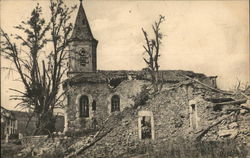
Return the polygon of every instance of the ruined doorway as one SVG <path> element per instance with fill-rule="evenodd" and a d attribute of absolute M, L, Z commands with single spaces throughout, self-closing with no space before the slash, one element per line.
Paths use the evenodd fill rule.
<path fill-rule="evenodd" d="M 139 139 L 153 139 L 153 140 L 155 139 L 154 124 L 153 113 L 150 111 L 139 111 L 138 114 L 139 115 L 138 119 Z"/>
<path fill-rule="evenodd" d="M 190 125 L 192 129 L 197 129 L 198 127 L 197 112 L 197 106 L 195 101 L 194 100 L 190 100 L 189 103 L 190 109 L 189 107 L 190 111 Z"/>

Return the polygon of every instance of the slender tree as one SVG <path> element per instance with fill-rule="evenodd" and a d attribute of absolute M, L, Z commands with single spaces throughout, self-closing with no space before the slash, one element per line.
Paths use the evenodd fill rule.
<path fill-rule="evenodd" d="M 54 109 L 62 107 L 63 98 L 63 94 L 60 90 L 62 79 L 67 69 L 66 64 L 67 53 L 66 48 L 70 42 L 70 34 L 72 30 L 72 25 L 69 21 L 71 14 L 76 7 L 69 8 L 64 4 L 63 0 L 51 0 L 49 9 L 50 11 L 50 18 L 46 21 L 42 16 L 42 9 L 38 4 L 33 10 L 30 17 L 27 21 L 22 21 L 21 24 L 15 27 L 17 29 L 23 31 L 24 35 L 9 35 L 1 29 L 1 55 L 14 64 L 14 68 L 8 67 L 8 69 L 16 72 L 19 76 L 25 90 L 13 89 L 10 90 L 17 92 L 17 95 L 11 95 L 12 99 L 18 100 L 20 102 L 16 105 L 24 108 L 28 108 L 31 113 L 30 118 L 35 117 L 36 119 L 36 128 L 33 133 L 34 135 L 41 134 L 48 134 L 54 131 L 55 127 L 55 122 Z M 16 43 L 21 42 L 21 47 Z M 51 48 L 49 51 L 45 49 L 45 45 L 47 49 Z"/>
<path fill-rule="evenodd" d="M 147 65 L 147 69 L 151 75 L 152 83 L 154 86 L 155 91 L 158 91 L 158 77 L 159 63 L 158 63 L 160 55 L 160 47 L 163 36 L 162 32 L 160 32 L 160 27 L 161 23 L 165 20 L 165 17 L 161 15 L 160 14 L 158 22 L 156 20 L 152 26 L 152 27 L 154 34 L 154 38 L 150 39 L 149 40 L 148 34 L 142 27 L 142 31 L 145 39 L 145 43 L 146 43 L 143 47 L 147 55 L 147 58 L 143 58 L 145 62 Z"/>

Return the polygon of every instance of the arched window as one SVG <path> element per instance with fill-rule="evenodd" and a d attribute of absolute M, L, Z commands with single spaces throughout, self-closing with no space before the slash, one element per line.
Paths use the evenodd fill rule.
<path fill-rule="evenodd" d="M 118 95 L 114 95 L 111 99 L 111 112 L 118 111 L 120 111 L 120 97 Z"/>
<path fill-rule="evenodd" d="M 84 95 L 84 97 L 83 95 L 80 99 L 79 112 L 80 110 L 80 117 L 89 117 L 89 101 L 88 97 Z"/>

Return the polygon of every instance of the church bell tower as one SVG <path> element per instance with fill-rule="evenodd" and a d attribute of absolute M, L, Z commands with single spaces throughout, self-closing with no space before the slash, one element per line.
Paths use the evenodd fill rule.
<path fill-rule="evenodd" d="M 95 72 L 97 69 L 97 61 L 96 50 L 98 42 L 93 36 L 92 32 L 91 31 L 89 23 L 83 7 L 82 0 L 80 0 L 80 4 L 76 18 L 71 38 L 72 41 L 69 47 L 69 69 L 68 74 L 75 74 L 83 72 Z"/>

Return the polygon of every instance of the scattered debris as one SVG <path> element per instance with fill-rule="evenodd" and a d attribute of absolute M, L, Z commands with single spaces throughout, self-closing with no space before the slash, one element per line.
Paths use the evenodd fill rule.
<path fill-rule="evenodd" d="M 235 113 L 231 113 L 230 115 L 222 117 L 222 118 L 210 125 L 206 128 L 205 129 L 200 131 L 200 133 L 196 136 L 196 140 L 199 141 L 200 141 L 205 134 L 213 127 L 219 124 L 226 119 L 233 115 Z"/>

